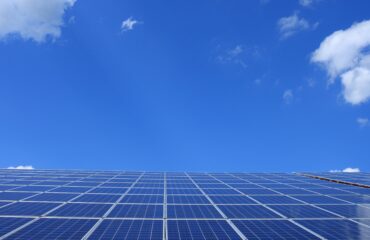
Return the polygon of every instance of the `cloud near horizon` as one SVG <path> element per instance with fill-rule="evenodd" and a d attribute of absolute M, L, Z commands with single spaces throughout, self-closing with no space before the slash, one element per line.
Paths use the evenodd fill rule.
<path fill-rule="evenodd" d="M 15 167 L 11 166 L 6 169 L 10 169 L 23 170 L 33 170 L 34 168 L 33 166 L 29 165 L 20 165 Z"/>
<path fill-rule="evenodd" d="M 279 19 L 277 24 L 281 37 L 281 39 L 286 39 L 292 36 L 301 31 L 309 30 L 310 29 L 315 28 L 317 27 L 317 23 L 312 26 L 311 25 L 305 18 L 301 17 L 299 17 L 298 13 L 293 13 L 291 16 L 283 17 Z"/>
<path fill-rule="evenodd" d="M 330 170 L 331 173 L 337 173 L 341 172 L 346 173 L 359 173 L 360 171 L 360 169 L 358 168 L 354 168 L 348 167 L 342 170 Z"/>

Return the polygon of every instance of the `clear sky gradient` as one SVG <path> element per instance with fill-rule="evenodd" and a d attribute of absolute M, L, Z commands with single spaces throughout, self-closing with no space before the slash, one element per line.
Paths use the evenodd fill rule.
<path fill-rule="evenodd" d="M 41 29 L 37 22 L 26 21 L 22 26 L 14 23 L 16 16 L 5 16 L 4 12 L 8 6 L 0 3 L 0 167 L 30 165 L 40 169 L 94 169 L 166 171 L 233 171 L 254 172 L 326 171 L 356 166 L 363 171 L 370 171 L 370 101 L 365 96 L 359 104 L 345 97 L 340 75 L 329 78 L 327 68 L 311 58 L 324 39 L 336 31 L 348 29 L 355 23 L 370 20 L 370 2 L 366 0 L 345 1 L 339 0 L 286 1 L 204 0 L 170 1 L 104 0 L 84 1 L 60 0 L 68 3 L 57 10 L 54 18 L 63 22 L 53 22 L 50 29 Z M 5 18 L 13 28 L 9 30 L 1 23 Z M 26 11 L 34 11 L 26 6 L 21 6 Z M 52 21 L 54 17 L 47 16 L 46 21 Z"/>

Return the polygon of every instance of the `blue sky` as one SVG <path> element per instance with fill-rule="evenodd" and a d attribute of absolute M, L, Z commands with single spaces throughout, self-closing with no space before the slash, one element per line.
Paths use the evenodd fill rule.
<path fill-rule="evenodd" d="M 365 0 L 350 1 L 332 0 L 292 0 L 280 1 L 238 0 L 170 1 L 58 0 L 48 1 L 38 0 L 22 1 L 4 0 L 0 5 L 0 167 L 27 165 L 44 169 L 103 169 L 183 171 L 240 171 L 249 172 L 272 171 L 284 172 L 299 171 L 325 171 L 355 167 L 365 171 L 370 171 L 370 54 L 370 2 Z"/>

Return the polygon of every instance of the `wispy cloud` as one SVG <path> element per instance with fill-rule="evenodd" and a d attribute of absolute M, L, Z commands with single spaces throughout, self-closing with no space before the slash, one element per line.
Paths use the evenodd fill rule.
<path fill-rule="evenodd" d="M 0 39 L 4 39 L 13 36 L 19 36 L 23 39 L 27 40 L 31 39 L 37 42 L 44 42 L 49 37 L 53 39 L 59 38 L 61 34 L 61 29 L 64 23 L 63 18 L 65 11 L 73 6 L 76 0 L 57 0 L 59 1 L 52 0 L 0 0 Z"/>
<path fill-rule="evenodd" d="M 370 44 L 370 19 L 353 25 L 348 29 L 336 31 L 330 35 L 321 43 L 319 48 L 313 53 L 311 60 L 312 62 L 320 64 L 327 72 L 329 76 L 329 83 L 334 83 L 335 79 L 340 77 L 343 88 L 342 93 L 346 102 L 355 105 L 367 102 L 370 98 L 370 54 L 369 50 Z"/>
<path fill-rule="evenodd" d="M 370 126 L 369 121 L 369 119 L 367 118 L 357 118 L 357 120 L 356 120 L 359 126 L 362 127 Z"/>
<path fill-rule="evenodd" d="M 11 166 L 6 169 L 10 169 L 23 170 L 32 170 L 34 169 L 33 166 L 29 165 L 20 165 L 15 167 Z"/>
<path fill-rule="evenodd" d="M 295 13 L 290 16 L 280 18 L 277 23 L 278 28 L 282 39 L 285 39 L 290 37 L 299 32 L 311 29 L 315 29 L 317 27 L 318 23 L 312 25 L 304 18 L 299 16 L 298 13 Z"/>
<path fill-rule="evenodd" d="M 299 4 L 304 7 L 308 7 L 312 5 L 314 1 L 315 0 L 299 0 Z"/>
<path fill-rule="evenodd" d="M 283 101 L 287 104 L 293 103 L 292 102 L 294 98 L 294 95 L 292 90 L 290 89 L 288 89 L 284 91 L 283 96 Z"/>
<path fill-rule="evenodd" d="M 142 23 L 137 20 L 133 19 L 133 17 L 129 17 L 129 18 L 123 21 L 121 25 L 121 30 L 124 31 L 129 31 L 133 30 L 136 25 L 140 23 Z"/>
<path fill-rule="evenodd" d="M 360 169 L 359 168 L 355 168 L 349 167 L 347 168 L 346 168 L 342 170 L 331 170 L 328 172 L 335 173 L 341 172 L 346 173 L 356 173 L 360 172 Z"/>

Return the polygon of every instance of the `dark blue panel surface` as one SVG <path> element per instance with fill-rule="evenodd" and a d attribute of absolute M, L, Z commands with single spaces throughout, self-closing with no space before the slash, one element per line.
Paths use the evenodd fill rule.
<path fill-rule="evenodd" d="M 111 239 L 113 240 L 124 239 L 147 240 L 159 240 L 163 239 L 163 220 L 104 220 L 92 234 L 88 239 L 93 240 Z"/>
<path fill-rule="evenodd" d="M 218 212 L 216 208 L 211 205 L 167 205 L 167 214 L 168 218 L 222 218 L 221 214 Z"/>
<path fill-rule="evenodd" d="M 281 218 L 281 217 L 272 211 L 265 207 L 260 205 L 218 205 L 222 212 L 229 218 Z"/>
<path fill-rule="evenodd" d="M 370 228 L 362 226 L 360 224 L 347 220 L 298 220 L 297 222 L 302 225 L 311 230 L 328 239 L 344 239 L 361 240 L 370 239 Z"/>
<path fill-rule="evenodd" d="M 163 216 L 163 206 L 161 205 L 147 205 L 139 204 L 141 205 L 129 204 L 117 204 L 113 209 L 108 216 L 108 217 L 113 218 L 162 218 Z"/>
<path fill-rule="evenodd" d="M 47 216 L 53 216 L 74 217 L 101 217 L 109 210 L 112 205 L 110 204 L 93 204 L 71 203 L 67 203 L 54 211 L 50 212 Z"/>
<path fill-rule="evenodd" d="M 0 209 L 0 215 L 23 216 L 39 216 L 51 210 L 60 205 L 59 203 L 44 203 L 24 202 L 17 202 L 1 208 Z"/>
<path fill-rule="evenodd" d="M 240 237 L 225 220 L 168 220 L 168 239 L 173 240 L 179 239 L 200 240 L 216 239 L 219 240 L 234 240 L 241 239 Z"/>
<path fill-rule="evenodd" d="M 271 208 L 282 214 L 287 217 L 292 218 L 338 218 L 338 216 L 336 216 L 323 210 L 313 207 L 315 206 L 307 205 L 270 205 Z"/>
<path fill-rule="evenodd" d="M 10 232 L 32 220 L 34 219 L 30 218 L 17 218 L 1 217 L 0 220 L 0 237 Z"/>
<path fill-rule="evenodd" d="M 293 223 L 289 221 L 285 220 L 233 220 L 233 222 L 244 235 L 249 239 L 259 240 L 282 239 L 297 239 L 295 240 L 305 239 L 309 240 L 314 239 L 321 239 L 316 236 L 305 230 Z"/>
<path fill-rule="evenodd" d="M 65 240 L 63 239 L 74 240 L 80 240 L 93 226 L 98 220 L 76 219 L 40 219 L 13 234 L 7 239 L 26 240 L 45 240 L 58 239 Z"/>

